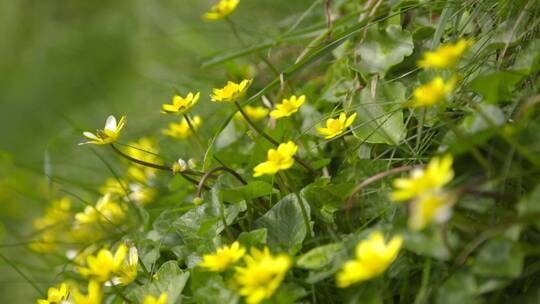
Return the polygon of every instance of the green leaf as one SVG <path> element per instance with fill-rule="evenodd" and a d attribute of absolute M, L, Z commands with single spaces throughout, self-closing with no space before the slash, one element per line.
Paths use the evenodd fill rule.
<path fill-rule="evenodd" d="M 294 194 L 289 194 L 272 207 L 269 211 L 256 221 L 256 227 L 262 228 L 266 228 L 268 232 L 268 244 L 273 248 L 293 254 L 299 251 L 307 233 L 300 205 L 298 200 Z M 308 204 L 304 203 L 308 214 L 308 218 L 310 218 L 310 209 Z"/>
<path fill-rule="evenodd" d="M 520 216 L 538 216 L 540 213 L 540 184 L 538 184 L 530 194 L 520 200 L 517 207 Z M 536 227 L 540 228 L 540 219 L 535 222 Z"/>
<path fill-rule="evenodd" d="M 497 126 L 502 126 L 505 122 L 505 117 L 503 112 L 498 106 L 487 104 L 479 104 L 479 111 L 483 112 L 481 114 L 476 111 L 470 115 L 464 118 L 461 124 L 460 123 L 460 128 L 467 134 L 474 134 L 478 132 L 486 130 L 491 128 L 491 123 Z M 486 122 L 486 116 L 490 120 Z"/>
<path fill-rule="evenodd" d="M 523 73 L 526 75 L 528 75 L 539 70 L 540 68 L 540 39 L 536 39 L 531 41 L 525 49 L 518 53 L 514 64 L 512 70 Z"/>
<path fill-rule="evenodd" d="M 477 283 L 474 276 L 472 274 L 465 272 L 457 272 L 447 279 L 441 287 L 437 290 L 436 299 L 436 304 L 472 304 L 481 303 L 476 298 Z"/>
<path fill-rule="evenodd" d="M 255 246 L 263 245 L 266 244 L 267 238 L 267 229 L 265 228 L 261 228 L 263 229 L 258 229 L 247 232 L 243 232 L 238 236 L 237 240 L 245 247 L 249 248 Z"/>
<path fill-rule="evenodd" d="M 519 277 L 523 268 L 524 255 L 517 243 L 511 240 L 501 237 L 499 237 L 494 239 L 490 240 L 481 247 L 474 261 L 473 270 L 476 274 L 487 276 L 493 276 L 515 278 Z"/>
<path fill-rule="evenodd" d="M 190 275 L 190 272 L 185 272 L 180 269 L 175 261 L 168 261 L 162 265 L 155 275 L 153 281 L 145 285 L 133 289 L 129 294 L 130 298 L 136 299 L 136 303 L 142 303 L 143 298 L 147 295 L 153 295 L 157 298 L 162 292 L 167 292 L 167 303 L 172 304 L 181 303 L 182 299 L 180 296 Z"/>
<path fill-rule="evenodd" d="M 412 54 L 414 46 L 411 33 L 401 29 L 401 26 L 392 24 L 387 26 L 384 30 L 374 27 L 368 31 L 365 38 L 358 49 L 360 56 L 359 70 L 366 74 L 370 74 L 377 73 L 383 77 L 388 69 L 397 64 L 403 61 L 405 57 Z"/>
<path fill-rule="evenodd" d="M 194 297 L 195 303 L 206 303 L 210 304 L 219 303 L 230 303 L 234 304 L 239 302 L 239 296 L 236 292 L 228 288 L 222 277 L 218 274 L 205 271 L 200 268 L 194 268 L 192 271 L 191 284 L 191 288 L 194 292 Z"/>
<path fill-rule="evenodd" d="M 261 181 L 253 181 L 244 186 L 237 187 L 235 188 L 221 189 L 221 194 L 224 201 L 232 203 L 236 203 L 244 201 L 252 200 L 252 199 L 269 195 L 273 194 L 273 186 L 267 182 Z"/>
<path fill-rule="evenodd" d="M 379 81 L 376 88 L 372 88 L 371 84 L 362 90 L 359 96 L 357 105 L 356 103 L 358 116 L 356 124 L 354 128 L 354 134 L 360 139 L 369 143 L 383 143 L 391 145 L 398 145 L 405 135 L 405 129 L 403 119 L 403 113 L 400 106 L 406 101 L 405 94 L 406 89 L 401 83 L 395 82 L 388 84 Z M 373 90 L 376 90 L 373 96 Z"/>
<path fill-rule="evenodd" d="M 522 79 L 523 75 L 515 72 L 507 71 L 502 72 L 495 72 L 481 75 L 472 80 L 469 85 L 472 90 L 482 96 L 487 103 L 494 104 L 503 101 L 510 101 L 512 97 L 512 92 L 516 84 Z"/>
<path fill-rule="evenodd" d="M 342 243 L 333 243 L 317 247 L 304 254 L 297 259 L 296 265 L 301 268 L 308 269 L 319 269 L 324 267 L 328 265 L 332 260 L 334 256 L 342 247 Z"/>

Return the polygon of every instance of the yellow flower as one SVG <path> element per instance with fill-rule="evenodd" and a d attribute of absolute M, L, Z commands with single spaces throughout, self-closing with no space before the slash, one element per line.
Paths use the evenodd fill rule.
<path fill-rule="evenodd" d="M 101 304 L 102 302 L 102 296 L 101 285 L 98 281 L 91 280 L 88 284 L 88 293 L 89 294 L 85 295 L 81 293 L 77 290 L 74 292 L 73 297 L 74 304 Z"/>
<path fill-rule="evenodd" d="M 204 15 L 205 20 L 217 20 L 222 19 L 230 15 L 235 10 L 238 5 L 240 1 L 241 0 L 219 0 L 221 1 L 213 6 L 212 6 L 211 10 Z"/>
<path fill-rule="evenodd" d="M 305 101 L 305 95 L 303 95 L 297 98 L 297 97 L 293 95 L 288 99 L 283 99 L 282 103 L 276 105 L 276 109 L 271 112 L 270 115 L 272 118 L 277 119 L 285 117 L 288 117 L 297 112 L 301 106 Z"/>
<path fill-rule="evenodd" d="M 472 41 L 463 39 L 459 39 L 456 43 L 452 44 L 452 43 L 441 45 L 437 50 L 430 52 L 425 52 L 422 60 L 418 61 L 418 66 L 424 68 L 438 68 L 442 69 L 449 68 L 453 68 L 458 62 L 468 47 L 472 45 Z"/>
<path fill-rule="evenodd" d="M 394 201 L 406 201 L 418 196 L 426 192 L 440 189 L 453 179 L 454 173 L 452 169 L 452 164 L 453 160 L 451 155 L 447 155 L 441 158 L 435 157 L 428 164 L 426 169 L 414 169 L 409 177 L 405 178 L 398 178 L 393 181 L 393 185 L 396 190 L 391 193 L 390 198 Z"/>
<path fill-rule="evenodd" d="M 167 114 L 172 114 L 177 115 L 186 113 L 199 101 L 200 93 L 198 92 L 194 94 L 190 91 L 187 96 L 183 98 L 182 96 L 176 95 L 172 98 L 172 104 L 162 104 L 162 113 Z"/>
<path fill-rule="evenodd" d="M 30 243 L 29 246 L 30 249 L 36 252 L 43 253 L 50 253 L 55 251 L 57 247 L 57 242 L 56 233 L 50 230 L 48 230 L 41 235 L 40 239 L 37 241 Z"/>
<path fill-rule="evenodd" d="M 114 284 L 127 285 L 135 280 L 138 274 L 137 267 L 138 269 L 138 252 L 135 246 L 130 246 L 127 259 L 124 259 L 120 266 L 116 270 L 116 276 L 112 280 Z M 116 255 L 120 251 L 118 250 L 127 251 L 127 247 L 122 244 L 118 247 Z"/>
<path fill-rule="evenodd" d="M 326 121 L 326 127 L 318 127 L 317 130 L 319 134 L 325 136 L 325 139 L 330 139 L 337 136 L 341 134 L 353 123 L 356 118 L 357 113 L 353 113 L 349 118 L 343 111 L 338 118 L 331 118 Z"/>
<path fill-rule="evenodd" d="M 143 137 L 138 140 L 139 141 L 133 142 L 129 142 L 126 151 L 127 154 L 134 158 L 147 162 L 158 164 L 163 164 L 159 156 L 159 149 L 155 141 L 149 138 Z M 145 167 L 145 168 L 152 169 L 152 168 Z"/>
<path fill-rule="evenodd" d="M 248 80 L 244 80 L 238 84 L 230 81 L 228 81 L 226 86 L 221 89 L 214 88 L 211 97 L 212 101 L 221 102 L 236 102 L 240 98 L 244 96 L 253 81 L 250 79 Z"/>
<path fill-rule="evenodd" d="M 103 197 L 99 199 L 95 206 L 86 206 L 83 212 L 75 213 L 75 219 L 77 223 L 82 224 L 89 224 L 96 223 L 98 220 L 104 223 L 118 223 L 124 218 L 125 214 L 123 207 L 118 203 L 114 202 L 111 198 L 111 194 L 107 192 Z"/>
<path fill-rule="evenodd" d="M 434 221 L 439 223 L 444 222 L 451 216 L 451 207 L 454 201 L 454 197 L 451 195 L 443 191 L 428 191 L 414 199 L 411 203 L 410 215 L 408 224 L 411 229 L 416 230 L 421 230 Z"/>
<path fill-rule="evenodd" d="M 48 289 L 48 292 L 47 299 L 41 299 L 37 300 L 37 304 L 59 304 L 68 299 L 69 295 L 69 289 L 67 284 L 66 283 L 62 283 L 58 288 L 52 287 Z"/>
<path fill-rule="evenodd" d="M 225 246 L 218 248 L 214 254 L 208 254 L 203 256 L 203 261 L 199 265 L 204 268 L 210 271 L 217 272 L 221 272 L 225 270 L 237 262 L 245 253 L 245 248 L 241 247 L 238 241 L 236 241 L 230 246 Z"/>
<path fill-rule="evenodd" d="M 268 115 L 269 111 L 267 108 L 260 106 L 255 107 L 248 105 L 243 108 L 244 113 L 249 117 L 247 118 L 251 119 L 253 121 L 258 121 L 264 118 Z M 237 112 L 235 115 L 235 119 L 239 120 L 243 120 L 244 118 L 242 114 L 243 113 Z"/>
<path fill-rule="evenodd" d="M 38 218 L 33 220 L 33 225 L 36 229 L 41 230 L 46 228 L 50 228 L 55 225 L 68 219 L 70 213 L 71 201 L 67 198 L 62 198 L 51 202 L 50 206 L 46 208 L 44 217 Z"/>
<path fill-rule="evenodd" d="M 172 171 L 174 175 L 175 174 L 182 172 L 188 169 L 188 165 L 186 161 L 180 158 L 175 162 L 174 162 L 171 168 Z"/>
<path fill-rule="evenodd" d="M 127 182 L 123 180 L 119 180 L 116 178 L 108 178 L 105 182 L 105 184 L 99 188 L 99 192 L 103 195 L 110 193 L 110 195 L 114 195 L 118 196 L 123 197 L 126 193 L 122 185 L 127 185 Z"/>
<path fill-rule="evenodd" d="M 414 90 L 413 95 L 414 99 L 411 103 L 411 106 L 414 107 L 432 106 L 446 98 L 446 96 L 454 89 L 457 79 L 453 78 L 446 82 L 440 76 L 436 76 L 431 82 L 422 85 Z"/>
<path fill-rule="evenodd" d="M 386 244 L 382 232 L 376 231 L 371 234 L 367 240 L 360 241 L 356 247 L 356 258 L 345 263 L 341 271 L 337 273 L 336 278 L 337 286 L 341 288 L 347 287 L 355 283 L 365 281 L 375 277 L 383 273 L 396 258 L 401 247 L 402 241 L 402 236 L 395 236 Z"/>
<path fill-rule="evenodd" d="M 96 134 L 89 132 L 83 132 L 83 135 L 90 140 L 79 145 L 86 144 L 108 144 L 116 141 L 120 135 L 123 128 L 126 120 L 125 116 L 121 117 L 119 122 L 117 124 L 116 118 L 112 115 L 107 118 L 105 126 L 102 130 L 98 129 Z"/>
<path fill-rule="evenodd" d="M 166 304 L 167 302 L 167 293 L 161 293 L 161 294 L 157 300 L 153 295 L 146 295 L 143 300 L 142 304 Z"/>
<path fill-rule="evenodd" d="M 113 257 L 112 252 L 106 249 L 101 249 L 95 256 L 91 255 L 87 256 L 86 263 L 86 267 L 77 267 L 78 272 L 85 277 L 95 280 L 99 282 L 103 282 L 111 280 L 112 276 L 123 266 L 124 260 L 127 254 L 128 248 L 122 243 L 117 249 Z"/>
<path fill-rule="evenodd" d="M 284 254 L 273 256 L 270 252 L 267 246 L 262 252 L 254 248 L 251 249 L 251 255 L 244 258 L 246 263 L 245 267 L 236 267 L 235 274 L 235 282 L 237 285 L 239 294 L 246 297 L 246 303 L 251 304 L 257 304 L 264 300 L 271 297 L 280 285 L 291 265 L 291 260 L 289 256 Z"/>
<path fill-rule="evenodd" d="M 277 149 L 272 149 L 268 150 L 267 155 L 267 161 L 259 164 L 254 168 L 254 172 L 253 176 L 256 177 L 266 174 L 273 175 L 281 170 L 285 170 L 291 167 L 294 163 L 294 156 L 297 151 L 298 147 L 294 142 L 290 141 L 289 142 L 280 144 Z"/>
<path fill-rule="evenodd" d="M 183 139 L 187 138 L 193 134 L 186 119 L 184 118 L 178 123 L 170 123 L 168 129 L 163 130 L 163 134 L 177 139 Z M 191 119 L 192 125 L 195 130 L 199 128 L 202 122 L 201 116 L 196 116 Z"/>
<path fill-rule="evenodd" d="M 136 182 L 134 182 L 129 185 L 130 192 L 127 197 L 131 200 L 140 204 L 141 205 L 145 205 L 153 201 L 158 193 L 157 189 L 153 187 L 144 185 Z"/>

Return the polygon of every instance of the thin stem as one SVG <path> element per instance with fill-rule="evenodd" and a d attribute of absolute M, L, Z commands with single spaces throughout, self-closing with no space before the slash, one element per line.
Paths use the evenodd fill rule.
<path fill-rule="evenodd" d="M 269 135 L 259 128 L 249 117 L 242 108 L 240 104 L 236 101 L 235 104 L 239 111 L 246 121 L 258 134 L 262 136 L 271 143 L 276 146 L 278 146 L 280 142 L 278 142 Z M 297 156 L 293 156 L 294 159 L 302 166 L 312 174 L 316 174 L 316 171 L 309 165 L 300 158 Z"/>
<path fill-rule="evenodd" d="M 309 220 L 308 213 L 304 205 L 303 199 L 302 198 L 298 191 L 296 191 L 290 187 L 288 187 L 286 182 L 283 182 L 283 186 L 287 188 L 290 192 L 294 194 L 297 200 L 301 210 L 301 212 L 305 226 L 308 239 L 312 237 L 310 221 Z M 288 178 L 287 174 L 283 172 L 283 180 L 288 182 L 289 186 L 294 184 Z M 277 174 L 280 175 L 280 173 Z"/>
<path fill-rule="evenodd" d="M 419 154 L 419 150 L 421 142 L 423 130 L 423 128 L 426 116 L 427 111 L 425 107 L 424 106 L 421 110 L 420 118 L 417 131 L 416 145 L 415 148 L 416 154 Z"/>
<path fill-rule="evenodd" d="M 200 148 L 203 153 L 203 155 L 206 151 L 204 147 L 203 143 L 196 130 L 188 114 L 183 114 L 184 118 L 186 121 Z"/>
<path fill-rule="evenodd" d="M 225 171 L 229 173 L 235 177 L 243 185 L 247 185 L 247 182 L 235 171 L 227 167 L 223 166 L 221 167 L 216 167 L 206 172 L 202 177 L 198 184 L 197 188 L 196 197 L 201 197 L 202 192 L 203 188 L 205 185 L 206 180 L 212 176 L 212 174 L 221 171 Z"/>
<path fill-rule="evenodd" d="M 116 295 L 117 295 L 123 300 L 127 303 L 134 303 L 129 299 L 128 299 L 116 285 L 112 284 L 111 285 L 112 287 Z"/>
<path fill-rule="evenodd" d="M 43 293 L 39 286 L 28 276 L 23 272 L 19 269 L 20 268 L 8 259 L 2 254 L 0 254 L 0 258 L 2 259 L 9 265 L 22 277 L 39 293 L 41 297 L 46 297 L 45 293 Z"/>

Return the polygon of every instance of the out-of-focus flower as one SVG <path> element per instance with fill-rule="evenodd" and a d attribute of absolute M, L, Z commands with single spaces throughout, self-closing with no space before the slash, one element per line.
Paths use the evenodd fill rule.
<path fill-rule="evenodd" d="M 246 264 L 244 267 L 236 267 L 235 272 L 235 282 L 238 288 L 239 294 L 245 297 L 246 303 L 251 304 L 257 304 L 265 299 L 269 299 L 279 287 L 291 265 L 291 260 L 289 256 L 285 254 L 280 254 L 276 256 L 272 255 L 266 246 L 262 252 L 252 247 L 249 255 L 244 257 Z"/>
<path fill-rule="evenodd" d="M 187 120 L 184 118 L 178 123 L 169 123 L 169 129 L 163 130 L 163 134 L 177 139 L 183 139 L 187 138 L 192 135 L 192 131 Z M 199 128 L 202 123 L 202 120 L 200 116 L 196 116 L 191 119 L 192 125 L 195 130 Z"/>
<path fill-rule="evenodd" d="M 236 241 L 230 246 L 225 246 L 218 248 L 214 254 L 207 254 L 203 256 L 203 261 L 198 265 L 210 271 L 217 272 L 221 272 L 233 265 L 244 256 L 245 252 L 245 248 L 240 245 L 238 241 Z"/>
<path fill-rule="evenodd" d="M 279 171 L 289 169 L 294 163 L 294 156 L 297 151 L 298 147 L 294 142 L 290 141 L 289 142 L 280 144 L 277 149 L 272 149 L 268 150 L 267 155 L 267 161 L 259 164 L 254 168 L 254 172 L 253 176 L 256 177 L 266 174 L 269 175 L 274 175 Z"/>
<path fill-rule="evenodd" d="M 43 233 L 40 237 L 40 239 L 29 244 L 29 248 L 34 251 L 36 252 L 43 253 L 50 253 L 55 251 L 57 247 L 57 239 L 55 230 L 48 230 Z"/>
<path fill-rule="evenodd" d="M 281 103 L 276 105 L 276 109 L 271 112 L 270 115 L 272 118 L 277 119 L 291 116 L 292 114 L 296 113 L 305 101 L 305 95 L 301 95 L 298 99 L 297 97 L 293 95 L 288 99 L 283 99 Z"/>
<path fill-rule="evenodd" d="M 121 243 L 118 247 L 114 255 L 107 249 L 102 249 L 95 255 L 88 255 L 86 259 L 86 266 L 82 267 L 77 267 L 78 272 L 85 277 L 100 282 L 110 281 L 114 275 L 118 273 L 120 269 L 124 266 L 125 261 L 124 260 L 128 252 L 127 246 Z"/>
<path fill-rule="evenodd" d="M 212 7 L 210 11 L 206 13 L 203 17 L 207 20 L 217 20 L 222 19 L 228 16 L 232 13 L 234 12 L 240 1 L 241 0 L 220 0 L 218 3 L 213 6 Z"/>
<path fill-rule="evenodd" d="M 124 190 L 123 185 L 127 185 L 127 181 L 114 178 L 113 179 L 112 177 L 107 179 L 103 185 L 99 188 L 99 192 L 103 195 L 105 195 L 108 193 L 120 197 L 126 195 L 126 191 Z"/>
<path fill-rule="evenodd" d="M 353 123 L 356 118 L 357 113 L 354 113 L 348 117 L 345 112 L 341 112 L 338 118 L 331 118 L 326 121 L 326 127 L 318 127 L 317 130 L 319 134 L 325 136 L 325 139 L 330 139 L 335 137 L 341 134 Z"/>
<path fill-rule="evenodd" d="M 100 283 L 96 281 L 92 280 L 88 282 L 88 290 L 86 295 L 81 293 L 77 289 L 73 294 L 73 298 L 74 304 L 101 304 L 103 295 L 102 292 L 102 287 Z"/>
<path fill-rule="evenodd" d="M 60 304 L 67 300 L 70 294 L 68 286 L 66 283 L 61 283 L 59 287 L 58 288 L 54 287 L 49 287 L 47 295 L 47 299 L 41 299 L 37 300 L 37 304 Z"/>
<path fill-rule="evenodd" d="M 244 96 L 253 81 L 250 79 L 248 80 L 244 80 L 239 83 L 235 83 L 231 81 L 227 82 L 226 86 L 220 89 L 214 87 L 211 97 L 212 101 L 219 102 L 236 102 L 240 98 Z"/>
<path fill-rule="evenodd" d="M 83 212 L 75 213 L 75 219 L 77 223 L 82 224 L 89 224 L 96 223 L 98 220 L 104 223 L 118 223 L 124 218 L 125 214 L 124 208 L 118 203 L 112 200 L 110 193 L 106 193 L 103 197 L 99 199 L 95 206 L 86 206 Z"/>
<path fill-rule="evenodd" d="M 69 218 L 70 214 L 71 201 L 65 197 L 57 200 L 53 200 L 50 204 L 46 209 L 43 217 L 34 219 L 33 225 L 36 229 L 40 229 L 50 228 L 60 223 L 65 221 Z"/>
<path fill-rule="evenodd" d="M 424 84 L 417 88 L 413 92 L 413 99 L 411 102 L 411 107 L 429 107 L 434 105 L 444 100 L 448 95 L 454 88 L 457 81 L 457 79 L 453 78 L 446 82 L 445 82 L 441 76 L 436 76 L 431 82 Z"/>
<path fill-rule="evenodd" d="M 166 304 L 167 302 L 167 293 L 161 293 L 161 295 L 157 298 L 152 295 L 146 295 L 143 300 L 142 304 Z"/>
<path fill-rule="evenodd" d="M 454 196 L 447 192 L 441 190 L 439 191 L 429 191 L 420 195 L 411 201 L 410 215 L 408 223 L 410 228 L 414 230 L 421 230 L 433 222 L 441 223 L 448 220 L 452 211 L 452 206 L 455 200 Z"/>
<path fill-rule="evenodd" d="M 167 114 L 171 114 L 178 115 L 186 113 L 197 103 L 200 97 L 200 92 L 195 93 L 189 92 L 186 97 L 182 97 L 176 94 L 172 99 L 171 104 L 162 104 L 162 113 Z"/>
<path fill-rule="evenodd" d="M 457 41 L 458 42 L 445 44 L 440 46 L 437 50 L 429 52 L 425 52 L 422 59 L 418 61 L 418 66 L 424 68 L 437 68 L 442 69 L 455 67 L 466 50 L 472 45 L 472 40 L 461 39 Z"/>
<path fill-rule="evenodd" d="M 453 159 L 451 155 L 446 155 L 441 158 L 435 157 L 431 160 L 425 169 L 416 169 L 412 171 L 409 177 L 403 178 L 398 178 L 393 181 L 393 185 L 395 189 L 391 194 L 390 198 L 394 201 L 406 201 L 430 191 L 432 191 L 440 189 L 453 179 L 454 172 L 452 168 Z"/>
<path fill-rule="evenodd" d="M 380 275 L 387 269 L 397 256 L 402 244 L 402 236 L 394 236 L 387 244 L 381 232 L 377 231 L 371 234 L 368 239 L 360 241 L 356 247 L 356 258 L 345 263 L 341 271 L 337 273 L 336 278 L 337 286 L 341 288 L 347 287 L 355 283 L 365 281 Z"/>
<path fill-rule="evenodd" d="M 95 134 L 88 132 L 83 132 L 83 135 L 89 140 L 79 145 L 86 144 L 100 144 L 98 145 L 113 143 L 118 139 L 125 124 L 126 120 L 125 116 L 121 117 L 118 124 L 115 117 L 111 115 L 107 118 L 104 129 L 98 129 Z"/>
<path fill-rule="evenodd" d="M 260 106 L 255 107 L 253 106 L 248 105 L 244 107 L 243 106 L 243 110 L 250 120 L 254 121 L 258 121 L 264 118 L 268 115 L 269 111 L 267 108 Z M 238 112 L 235 115 L 235 119 L 240 120 L 244 120 L 242 113 Z"/>

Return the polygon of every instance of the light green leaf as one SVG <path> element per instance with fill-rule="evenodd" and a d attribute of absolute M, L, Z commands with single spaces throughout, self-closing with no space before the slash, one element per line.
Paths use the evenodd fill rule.
<path fill-rule="evenodd" d="M 334 243 L 317 247 L 304 254 L 297 259 L 296 265 L 301 268 L 308 269 L 319 269 L 324 267 L 328 265 L 332 260 L 334 256 L 342 247 L 342 243 Z"/>
<path fill-rule="evenodd" d="M 236 203 L 249 200 L 256 198 L 265 196 L 273 194 L 273 186 L 270 184 L 263 181 L 253 181 L 244 186 L 237 187 L 235 188 L 221 189 L 221 194 L 224 201 L 232 203 Z"/>
<path fill-rule="evenodd" d="M 155 280 L 145 285 L 133 289 L 129 295 L 131 298 L 136 299 L 136 303 L 141 303 L 143 299 L 146 295 L 153 295 L 157 297 L 162 293 L 167 292 L 167 304 L 176 304 L 182 302 L 181 294 L 190 275 L 190 272 L 185 272 L 180 269 L 175 261 L 168 261 L 162 265 L 155 275 Z"/>
<path fill-rule="evenodd" d="M 358 103 L 354 105 L 358 107 L 357 111 L 358 115 L 357 121 L 354 128 L 354 134 L 362 140 L 371 143 L 383 143 L 391 145 L 398 145 L 405 135 L 405 129 L 403 119 L 403 113 L 400 106 L 406 101 L 405 94 L 406 89 L 401 83 L 395 82 L 388 84 L 379 82 L 375 89 L 375 93 L 373 97 L 372 92 L 372 87 L 369 85 L 363 89 L 358 98 Z"/>
<path fill-rule="evenodd" d="M 389 68 L 403 61 L 405 57 L 412 54 L 414 46 L 411 33 L 401 29 L 401 26 L 393 24 L 386 27 L 384 30 L 374 27 L 368 31 L 366 37 L 360 45 L 358 50 L 360 55 L 360 59 L 359 68 L 363 73 L 368 74 L 377 73 L 383 77 Z"/>
<path fill-rule="evenodd" d="M 268 244 L 273 248 L 284 251 L 287 251 L 293 254 L 299 251 L 307 233 L 302 214 L 300 203 L 294 194 L 289 194 L 272 207 L 269 211 L 256 221 L 256 227 L 262 228 L 266 228 L 268 232 Z M 309 205 L 304 202 L 308 215 L 310 219 L 310 210 Z"/>
<path fill-rule="evenodd" d="M 253 246 L 263 245 L 266 244 L 267 238 L 267 229 L 263 228 L 262 229 L 258 229 L 247 232 L 243 232 L 238 236 L 237 240 L 245 247 L 249 248 Z"/>

